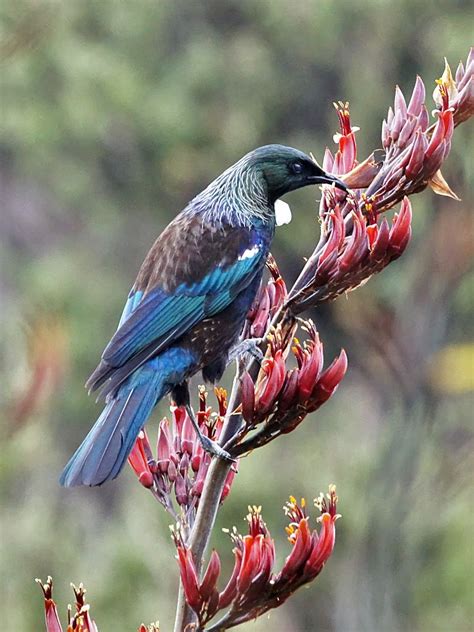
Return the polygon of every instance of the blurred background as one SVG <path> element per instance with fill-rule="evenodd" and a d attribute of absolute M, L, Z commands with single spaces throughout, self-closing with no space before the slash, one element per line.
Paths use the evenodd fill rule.
<path fill-rule="evenodd" d="M 467 0 L 448 1 L 212 0 L 64 1 L 18 0 L 0 5 L 1 98 L 0 179 L 1 185 L 0 376 L 2 532 L 2 629 L 37 632 L 43 628 L 42 598 L 33 578 L 54 575 L 56 599 L 63 611 L 72 598 L 69 582 L 84 582 L 100 630 L 135 630 L 140 623 L 159 619 L 164 632 L 172 628 L 178 573 L 166 515 L 127 468 L 118 480 L 99 489 L 62 490 L 57 483 L 60 470 L 101 410 L 82 388 L 113 331 L 140 263 L 155 237 L 186 202 L 227 166 L 258 145 L 275 142 L 296 146 L 321 158 L 337 127 L 331 101 L 349 99 L 362 159 L 379 143 L 380 126 L 397 82 L 407 94 L 418 72 L 430 93 L 447 57 L 453 67 L 466 58 L 472 37 L 473 4 Z M 351 367 L 339 393 L 296 431 L 243 461 L 231 495 L 221 510 L 213 539 L 228 567 L 232 564 L 231 545 L 220 529 L 234 525 L 243 530 L 247 504 L 261 504 L 282 561 L 288 552 L 281 507 L 289 494 L 310 499 L 337 482 L 342 516 L 335 553 L 318 581 L 252 627 L 256 632 L 473 630 L 473 360 L 473 125 L 458 128 L 443 174 L 463 201 L 458 203 L 426 191 L 414 198 L 414 238 L 404 257 L 356 292 L 311 314 L 320 329 L 328 360 L 344 345 Z M 288 196 L 295 219 L 279 230 L 272 250 L 290 284 L 317 240 L 315 190 L 306 189 Z M 166 411 L 162 405 L 150 429 Z"/>

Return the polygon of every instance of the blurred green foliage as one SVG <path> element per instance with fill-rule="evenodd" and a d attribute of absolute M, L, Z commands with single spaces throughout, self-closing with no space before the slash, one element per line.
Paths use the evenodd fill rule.
<path fill-rule="evenodd" d="M 68 581 L 85 582 L 100 630 L 135 630 L 140 622 L 161 619 L 163 631 L 171 629 L 178 575 L 166 516 L 126 470 L 116 482 L 99 489 L 62 490 L 56 481 L 63 465 L 100 411 L 81 387 L 114 329 L 130 284 L 149 245 L 174 214 L 224 168 L 255 146 L 278 141 L 321 155 L 336 126 L 331 101 L 350 98 L 353 122 L 363 128 L 359 135 L 361 158 L 379 144 L 380 125 L 397 83 L 408 92 L 417 72 L 429 83 L 441 74 L 444 54 L 454 66 L 466 57 L 472 36 L 473 7 L 469 1 L 369 0 L 361 2 L 259 0 L 57 1 L 16 0 L 0 7 L 1 104 L 0 173 L 2 193 L 0 266 L 2 455 L 0 464 L 3 630 L 42 630 L 42 598 L 33 578 L 54 575 L 58 604 L 72 600 Z M 407 255 L 362 289 L 312 315 L 321 330 L 328 357 L 344 344 L 349 354 L 350 372 L 337 396 L 295 432 L 242 462 L 232 493 L 221 512 L 213 541 L 231 564 L 230 544 L 219 528 L 242 524 L 247 504 L 261 504 L 282 558 L 287 553 L 281 508 L 288 494 L 313 498 L 332 481 L 338 484 L 341 514 L 335 554 L 316 584 L 252 627 L 256 630 L 415 631 L 471 630 L 473 625 L 472 386 L 456 390 L 456 352 L 443 367 L 443 347 L 463 345 L 461 372 L 472 371 L 472 269 L 468 239 L 472 238 L 472 123 L 458 130 L 444 174 L 465 202 L 457 204 L 428 192 L 414 198 L 415 234 Z M 317 238 L 314 191 L 306 190 L 291 195 L 295 221 L 279 231 L 273 250 L 288 281 L 294 279 Z"/>

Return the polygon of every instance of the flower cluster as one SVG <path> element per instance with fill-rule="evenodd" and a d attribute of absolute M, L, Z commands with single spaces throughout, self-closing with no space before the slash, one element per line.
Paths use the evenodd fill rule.
<path fill-rule="evenodd" d="M 85 600 L 85 595 L 86 591 L 81 583 L 78 587 L 71 583 L 75 598 L 75 612 L 73 613 L 71 606 L 68 606 L 68 611 L 67 632 L 98 632 L 97 626 L 94 620 L 90 617 L 89 606 Z M 41 586 L 44 596 L 45 620 L 47 632 L 63 632 L 56 605 L 52 597 L 53 582 L 50 576 L 44 584 L 39 578 L 35 581 Z"/>
<path fill-rule="evenodd" d="M 327 369 L 323 370 L 324 361 L 323 346 L 313 321 L 307 320 L 301 326 L 308 336 L 303 344 L 295 337 L 291 347 L 293 360 L 297 366 L 286 369 L 292 357 L 288 355 L 287 341 L 288 337 L 284 327 L 279 326 L 273 333 L 265 358 L 255 381 L 252 378 L 250 372 L 246 371 L 241 375 L 241 412 L 245 422 L 236 440 L 237 444 L 230 448 L 230 452 L 235 457 L 265 444 L 282 434 L 288 433 L 301 423 L 308 413 L 315 411 L 333 394 L 344 376 L 347 368 L 347 356 L 343 350 Z"/>
<path fill-rule="evenodd" d="M 81 583 L 77 588 L 74 584 L 70 584 L 74 592 L 75 602 L 74 613 L 72 607 L 68 604 L 67 617 L 67 625 L 66 632 L 99 632 L 97 625 L 90 615 L 90 606 L 86 603 L 85 598 L 86 591 Z M 63 632 L 58 613 L 56 604 L 52 598 L 53 586 L 52 578 L 49 576 L 45 584 L 39 579 L 34 580 L 41 586 L 44 597 L 44 601 L 46 632 Z M 136 632 L 159 632 L 159 623 L 157 622 L 149 625 L 141 624 Z"/>
<path fill-rule="evenodd" d="M 128 461 L 142 485 L 150 490 L 156 498 L 174 518 L 189 526 L 192 525 L 211 459 L 210 455 L 204 451 L 185 409 L 181 407 L 171 407 L 172 421 L 164 418 L 159 425 L 155 459 L 146 430 L 142 430 L 129 456 Z M 207 402 L 207 394 L 203 386 L 199 388 L 199 409 L 195 415 L 204 435 L 213 440 L 218 440 L 227 408 L 226 391 L 221 388 L 215 389 L 219 412 L 213 413 Z M 222 502 L 229 493 L 235 475 L 237 464 L 228 473 L 221 499 Z"/>
<path fill-rule="evenodd" d="M 436 108 L 433 113 L 436 120 L 430 127 L 428 110 L 425 105 L 426 91 L 422 80 L 418 76 L 408 104 L 400 88 L 396 88 L 394 103 L 382 125 L 382 142 L 385 155 L 383 161 L 377 161 L 374 154 L 360 164 L 357 160 L 356 128 L 351 125 L 348 103 L 335 103 L 340 125 L 340 133 L 334 137 L 339 147 L 335 155 L 327 148 L 322 168 L 341 177 L 353 189 L 348 195 L 330 186 L 324 186 L 320 205 L 321 235 L 320 241 L 287 299 L 286 305 L 294 315 L 323 301 L 330 300 L 356 287 L 400 256 L 407 245 L 411 234 L 411 207 L 407 197 L 429 186 L 437 193 L 457 198 L 442 176 L 440 168 L 449 153 L 454 127 L 474 114 L 474 53 L 471 49 L 466 65 L 460 64 L 454 80 L 448 63 L 434 93 Z M 401 207 L 390 228 L 386 220 L 379 221 L 380 214 L 401 202 Z"/>
<path fill-rule="evenodd" d="M 345 220 L 339 204 L 335 204 L 333 210 L 325 215 L 325 225 L 328 231 L 328 237 L 317 257 L 315 269 L 307 269 L 307 282 L 299 291 L 297 295 L 292 295 L 288 303 L 292 310 L 296 313 L 322 302 L 334 299 L 343 293 L 354 289 L 402 255 L 410 240 L 412 215 L 411 204 L 408 198 L 404 198 L 399 212 L 394 215 L 391 224 L 385 218 L 380 222 L 368 223 L 360 208 L 354 206 L 349 221 Z M 371 213 L 371 206 L 367 201 L 367 211 Z"/>
<path fill-rule="evenodd" d="M 291 521 L 286 530 L 292 548 L 279 573 L 273 571 L 275 560 L 275 544 L 262 518 L 260 507 L 250 507 L 247 519 L 249 530 L 247 535 L 242 536 L 234 529 L 231 535 L 234 545 L 234 568 L 226 585 L 221 592 L 216 588 L 221 571 L 221 565 L 218 553 L 213 551 L 202 581 L 199 580 L 192 552 L 186 546 L 178 532 L 174 532 L 181 578 L 187 601 L 198 617 L 200 628 L 204 627 L 220 610 L 228 609 L 227 613 L 216 623 L 207 628 L 209 631 L 226 629 L 253 619 L 280 605 L 297 589 L 315 579 L 319 574 L 332 553 L 335 543 L 335 523 L 338 517 L 336 509 L 337 498 L 334 485 L 330 489 L 326 497 L 322 495 L 314 502 L 322 513 L 318 520 L 321 524 L 321 530 L 311 529 L 304 499 L 299 503 L 292 496 L 285 506 L 285 512 Z"/>

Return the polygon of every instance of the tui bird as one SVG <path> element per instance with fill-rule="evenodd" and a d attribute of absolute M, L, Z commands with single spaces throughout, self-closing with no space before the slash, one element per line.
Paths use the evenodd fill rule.
<path fill-rule="evenodd" d="M 99 365 L 86 383 L 90 393 L 99 389 L 105 400 L 104 410 L 63 471 L 60 481 L 64 486 L 99 485 L 119 474 L 140 432 L 156 405 L 168 393 L 177 404 L 186 407 L 205 450 L 221 458 L 230 459 L 228 453 L 200 432 L 191 408 L 187 380 L 201 369 L 204 380 L 213 383 L 220 379 L 225 369 L 231 349 L 237 344 L 245 319 L 258 290 L 275 228 L 275 201 L 287 192 L 312 184 L 327 183 L 346 190 L 344 183 L 325 172 L 306 153 L 281 145 L 267 145 L 254 150 L 225 171 L 189 203 L 160 235 L 146 257 L 126 303 L 118 328 L 103 353 Z"/>

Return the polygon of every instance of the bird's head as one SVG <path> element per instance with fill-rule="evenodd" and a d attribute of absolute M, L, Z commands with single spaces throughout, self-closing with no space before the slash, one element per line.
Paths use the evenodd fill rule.
<path fill-rule="evenodd" d="M 332 184 L 343 190 L 347 190 L 346 185 L 336 177 L 323 171 L 310 156 L 296 149 L 281 145 L 273 144 L 258 148 L 251 152 L 243 159 L 247 162 L 248 168 L 255 171 L 256 176 L 264 181 L 269 201 L 273 203 L 280 197 L 290 191 L 310 185 L 323 183 Z"/>

